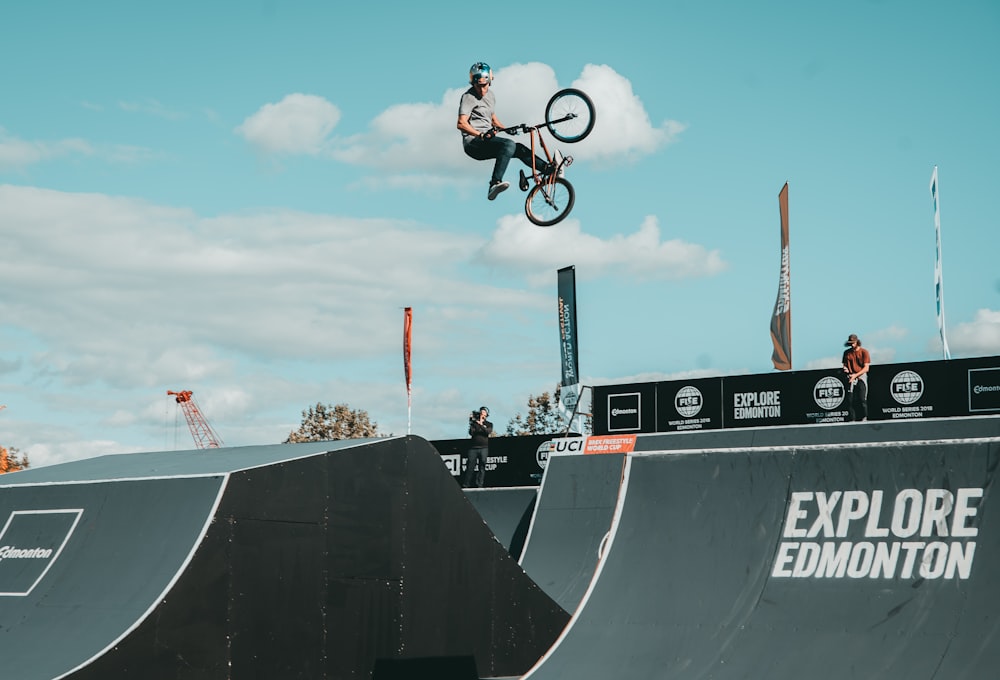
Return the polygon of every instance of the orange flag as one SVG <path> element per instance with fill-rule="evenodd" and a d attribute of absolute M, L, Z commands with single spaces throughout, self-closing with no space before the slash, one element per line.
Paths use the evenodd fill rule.
<path fill-rule="evenodd" d="M 771 321 L 770 332 L 774 349 L 771 359 L 776 370 L 791 370 L 792 366 L 791 306 L 790 291 L 789 234 L 788 199 L 788 186 L 787 181 L 779 194 L 779 209 L 781 225 L 781 262 L 778 292 Z"/>

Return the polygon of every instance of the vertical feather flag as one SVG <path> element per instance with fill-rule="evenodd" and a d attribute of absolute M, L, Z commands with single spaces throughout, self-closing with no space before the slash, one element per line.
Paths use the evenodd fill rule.
<path fill-rule="evenodd" d="M 788 186 L 787 181 L 779 193 L 779 208 L 781 227 L 781 261 L 778 291 L 770 326 L 770 332 L 774 349 L 771 359 L 776 370 L 792 370 L 791 309 L 790 286 L 789 233 L 788 198 Z"/>
<path fill-rule="evenodd" d="M 937 320 L 943 352 L 943 357 L 947 360 L 951 358 L 949 348 L 946 337 L 945 324 L 943 292 L 942 257 L 940 226 L 940 215 L 938 193 L 938 167 L 934 166 L 930 184 L 930 189 L 934 210 L 934 219 L 936 242 L 936 252 L 934 273 L 935 283 L 936 307 Z"/>
<path fill-rule="evenodd" d="M 403 353 L 404 363 L 404 371 L 407 395 L 408 416 L 407 429 L 407 434 L 410 434 L 412 405 L 412 365 L 411 361 L 412 341 L 412 307 L 404 307 L 404 314 Z"/>
<path fill-rule="evenodd" d="M 558 317 L 560 340 L 561 368 L 560 399 L 558 407 L 568 422 L 569 427 L 576 427 L 582 434 L 582 424 L 571 422 L 580 396 L 580 388 L 577 330 L 575 276 L 575 266 L 567 266 L 557 271 Z"/>

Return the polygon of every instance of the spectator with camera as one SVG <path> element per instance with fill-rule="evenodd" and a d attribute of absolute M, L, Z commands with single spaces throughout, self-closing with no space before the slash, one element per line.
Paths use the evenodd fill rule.
<path fill-rule="evenodd" d="M 479 488 L 484 487 L 486 463 L 487 465 L 489 439 L 493 431 L 493 424 L 487 420 L 490 411 L 486 406 L 482 406 L 477 410 L 472 412 L 469 418 L 469 424 L 470 446 L 466 454 L 466 466 L 463 478 L 463 487 L 470 488 L 475 481 L 475 487 Z"/>

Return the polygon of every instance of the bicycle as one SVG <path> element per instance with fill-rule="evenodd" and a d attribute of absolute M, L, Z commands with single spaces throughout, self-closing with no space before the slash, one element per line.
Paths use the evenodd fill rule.
<path fill-rule="evenodd" d="M 541 128 L 546 128 L 556 140 L 566 143 L 580 142 L 592 132 L 595 122 L 595 110 L 592 100 L 583 91 L 573 88 L 566 88 L 555 93 L 545 107 L 545 122 L 534 125 L 521 124 L 495 131 L 515 135 L 522 133 L 531 135 L 532 168 L 530 178 L 521 170 L 519 188 L 529 192 L 525 204 L 525 214 L 532 223 L 544 227 L 556 224 L 568 216 L 575 203 L 575 189 L 562 175 L 563 170 L 573 162 L 572 156 L 567 156 L 557 165 L 541 134 Z M 536 148 L 536 137 L 545 156 L 546 167 L 540 169 L 535 166 Z M 532 188 L 528 180 L 535 182 Z"/>

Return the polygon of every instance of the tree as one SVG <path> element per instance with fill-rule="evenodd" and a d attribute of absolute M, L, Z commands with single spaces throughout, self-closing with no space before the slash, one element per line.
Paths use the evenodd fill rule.
<path fill-rule="evenodd" d="M 557 386 L 552 396 L 547 391 L 536 397 L 531 394 L 527 402 L 527 416 L 522 416 L 518 411 L 508 425 L 505 433 L 509 436 L 539 434 L 554 434 L 563 432 L 565 428 L 565 422 L 561 413 L 558 408 L 561 389 Z"/>
<path fill-rule="evenodd" d="M 367 412 L 362 409 L 351 410 L 347 404 L 338 404 L 334 406 L 318 403 L 314 406 L 302 411 L 302 422 L 298 430 L 292 431 L 284 443 L 292 443 L 376 437 L 380 436 L 377 423 L 371 421 Z"/>
<path fill-rule="evenodd" d="M 527 415 L 523 416 L 518 412 L 508 424 L 506 430 L 507 436 L 513 436 L 539 434 L 560 434 L 566 431 L 566 422 L 564 414 L 559 408 L 561 396 L 561 386 L 557 385 L 553 394 L 545 392 L 536 397 L 531 394 L 527 402 Z M 592 431 L 592 417 L 586 416 L 584 426 L 587 433 Z"/>
<path fill-rule="evenodd" d="M 30 465 L 27 454 L 19 454 L 19 450 L 15 447 L 5 448 L 0 445 L 0 474 L 27 469 Z"/>

